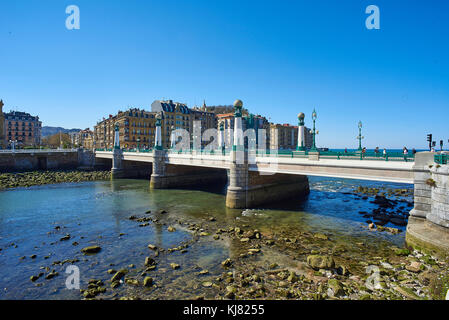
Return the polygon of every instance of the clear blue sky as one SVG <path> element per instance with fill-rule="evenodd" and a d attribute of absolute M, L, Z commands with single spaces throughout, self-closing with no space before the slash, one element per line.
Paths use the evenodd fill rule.
<path fill-rule="evenodd" d="M 274 122 L 296 124 L 296 115 L 301 111 L 306 114 L 306 125 L 311 125 L 310 114 L 315 106 L 318 114 L 318 146 L 336 147 L 356 147 L 357 121 L 363 120 L 364 145 L 397 148 L 404 146 L 422 148 L 426 147 L 426 134 L 432 132 L 436 140 L 449 138 L 449 1 L 403 1 L 391 0 L 349 1 L 267 1 L 231 0 L 185 1 L 49 0 L 24 1 L 16 0 L 0 2 L 0 96 L 5 102 L 5 110 L 17 109 L 39 115 L 44 125 L 82 128 L 91 127 L 101 118 L 128 106 L 149 108 L 154 99 L 168 98 L 192 105 L 201 104 L 204 98 L 208 105 L 231 104 L 238 97 L 251 112 L 262 114 Z M 81 29 L 69 31 L 65 27 L 65 8 L 72 4 L 78 5 L 81 12 Z M 380 30 L 366 30 L 365 25 L 365 7 L 375 3 L 380 9 Z"/>

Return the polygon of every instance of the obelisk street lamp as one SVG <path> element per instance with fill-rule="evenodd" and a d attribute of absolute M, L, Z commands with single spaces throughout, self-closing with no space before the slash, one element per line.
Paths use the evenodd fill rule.
<path fill-rule="evenodd" d="M 114 145 L 114 149 L 120 150 L 119 133 L 119 124 L 117 123 L 115 124 L 115 128 Z"/>
<path fill-rule="evenodd" d="M 357 137 L 358 141 L 359 139 L 359 144 L 358 151 L 362 151 L 362 147 L 361 143 L 362 139 L 363 139 L 365 138 L 361 135 L 362 123 L 363 122 L 359 121 L 358 126 L 359 131 L 359 135 Z"/>
<path fill-rule="evenodd" d="M 304 125 L 305 125 L 304 121 L 305 117 L 304 113 L 300 112 L 302 113 L 298 114 L 298 136 L 297 151 L 305 151 L 305 143 L 304 138 L 305 140 L 305 134 L 304 129 L 305 131 Z"/>
<path fill-rule="evenodd" d="M 243 149 L 243 138 L 242 117 L 242 112 L 243 102 L 240 100 L 236 100 L 234 103 L 234 138 L 233 149 L 234 151 Z"/>
<path fill-rule="evenodd" d="M 161 116 L 159 113 L 156 117 L 156 125 L 155 144 L 155 149 L 157 150 L 161 150 L 163 149 L 162 145 L 161 128 Z"/>
<path fill-rule="evenodd" d="M 318 132 L 315 125 L 317 117 L 317 114 L 314 108 L 312 115 L 313 125 L 313 129 L 309 132 L 312 134 L 313 138 L 313 143 L 312 147 L 310 151 L 315 152 L 317 152 L 318 151 L 316 145 L 316 134 L 318 134 Z"/>

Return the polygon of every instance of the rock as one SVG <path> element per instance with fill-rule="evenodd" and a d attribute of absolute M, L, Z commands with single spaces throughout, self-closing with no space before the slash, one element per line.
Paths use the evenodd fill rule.
<path fill-rule="evenodd" d="M 336 279 L 329 279 L 328 282 L 328 288 L 329 286 L 328 294 L 329 296 L 333 296 L 337 297 L 340 296 L 345 295 L 345 290 L 344 292 L 343 287 L 340 282 Z"/>
<path fill-rule="evenodd" d="M 144 282 L 143 283 L 145 287 L 151 287 L 153 284 L 153 278 L 147 276 L 147 277 L 144 278 Z"/>
<path fill-rule="evenodd" d="M 174 270 L 181 268 L 180 267 L 180 265 L 175 263 L 170 263 L 171 268 Z"/>
<path fill-rule="evenodd" d="M 406 256 L 410 255 L 410 251 L 407 249 L 399 249 L 395 251 L 395 254 L 398 256 Z"/>
<path fill-rule="evenodd" d="M 120 270 L 114 274 L 114 275 L 111 279 L 111 281 L 112 283 L 118 281 L 124 277 L 128 272 L 128 270 L 126 269 L 122 269 Z"/>
<path fill-rule="evenodd" d="M 125 280 L 126 284 L 137 286 L 139 285 L 139 281 L 136 279 L 129 278 Z"/>
<path fill-rule="evenodd" d="M 167 228 L 168 233 L 169 232 L 175 232 L 176 230 L 174 227 L 170 226 Z"/>
<path fill-rule="evenodd" d="M 113 274 L 117 272 L 117 271 L 113 269 L 110 269 L 106 272 L 109 274 Z"/>
<path fill-rule="evenodd" d="M 88 246 L 90 247 L 86 247 L 81 250 L 84 254 L 95 254 L 101 251 L 101 247 L 99 246 Z"/>
<path fill-rule="evenodd" d="M 212 282 L 208 281 L 204 282 L 201 284 L 205 287 L 210 287 L 214 284 Z"/>
<path fill-rule="evenodd" d="M 324 234 L 320 233 L 316 233 L 315 235 L 314 233 L 314 238 L 325 240 L 328 240 L 328 237 Z"/>
<path fill-rule="evenodd" d="M 243 242 L 249 242 L 250 240 L 250 238 L 241 238 L 240 241 Z"/>
<path fill-rule="evenodd" d="M 221 263 L 223 267 L 230 267 L 232 264 L 232 260 L 229 258 L 225 260 Z"/>
<path fill-rule="evenodd" d="M 333 258 L 331 256 L 315 255 L 309 255 L 307 258 L 307 262 L 309 266 L 316 270 L 323 269 L 331 269 L 335 267 L 335 263 Z"/>
<path fill-rule="evenodd" d="M 414 262 L 411 262 L 411 264 L 406 266 L 406 270 L 416 273 L 420 272 L 421 270 L 422 264 L 416 261 L 412 261 Z"/>
<path fill-rule="evenodd" d="M 375 229 L 375 227 L 374 223 L 370 223 L 368 226 L 369 229 L 371 230 Z"/>
<path fill-rule="evenodd" d="M 157 246 L 156 246 L 152 244 L 148 244 L 148 248 L 152 250 L 157 250 Z"/>
<path fill-rule="evenodd" d="M 152 266 L 156 265 L 156 261 L 152 258 L 150 257 L 146 257 L 145 260 L 145 266 Z"/>
<path fill-rule="evenodd" d="M 72 237 L 68 234 L 63 237 L 59 239 L 61 240 L 59 241 L 66 241 L 70 239 Z"/>
<path fill-rule="evenodd" d="M 59 275 L 58 272 L 53 271 L 51 273 L 47 274 L 48 275 L 44 278 L 48 279 L 51 279 L 58 275 Z"/>
<path fill-rule="evenodd" d="M 160 210 L 159 213 L 161 214 L 165 214 L 168 212 L 164 210 Z"/>
<path fill-rule="evenodd" d="M 293 272 L 291 271 L 287 279 L 287 281 L 291 282 L 289 283 L 294 283 L 298 281 L 299 279 L 295 272 Z"/>
<path fill-rule="evenodd" d="M 149 210 L 144 213 L 146 214 L 150 214 L 151 212 L 151 210 Z"/>
<path fill-rule="evenodd" d="M 198 235 L 203 236 L 209 236 L 210 234 L 206 232 L 202 232 Z"/>
<path fill-rule="evenodd" d="M 34 275 L 30 277 L 30 280 L 33 282 L 37 281 L 39 278 L 40 277 Z"/>

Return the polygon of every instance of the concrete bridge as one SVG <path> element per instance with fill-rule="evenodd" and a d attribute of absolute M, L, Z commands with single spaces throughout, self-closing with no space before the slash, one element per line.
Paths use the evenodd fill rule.
<path fill-rule="evenodd" d="M 245 150 L 241 122 L 241 101 L 235 101 L 234 145 L 230 151 L 224 149 L 223 131 L 218 135 L 219 149 L 207 152 L 194 150 L 180 151 L 162 149 L 160 119 L 156 123 L 155 150 L 143 152 L 128 152 L 120 149 L 118 128 L 116 126 L 115 145 L 113 150 L 105 151 L 97 150 L 95 156 L 97 160 L 112 161 L 112 178 L 132 177 L 143 174 L 150 177 L 150 188 L 173 188 L 184 186 L 213 183 L 222 180 L 227 180 L 226 206 L 230 208 L 249 208 L 284 199 L 304 196 L 309 193 L 308 176 L 320 176 L 414 184 L 414 207 L 410 214 L 407 232 L 407 243 L 438 253 L 449 254 L 449 167 L 446 160 L 437 158 L 435 153 L 427 152 L 417 153 L 412 161 L 400 155 L 386 157 L 355 155 L 346 157 L 342 154 L 322 153 L 315 151 L 268 152 L 257 150 Z M 303 139 L 300 126 L 298 140 Z M 304 145 L 304 141 L 298 141 L 298 145 Z"/>

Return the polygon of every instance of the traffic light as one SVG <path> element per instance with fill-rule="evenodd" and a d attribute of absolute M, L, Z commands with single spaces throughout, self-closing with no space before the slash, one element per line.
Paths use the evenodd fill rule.
<path fill-rule="evenodd" d="M 429 143 L 429 150 L 431 150 L 432 146 L 432 134 L 427 134 L 427 140 Z"/>

